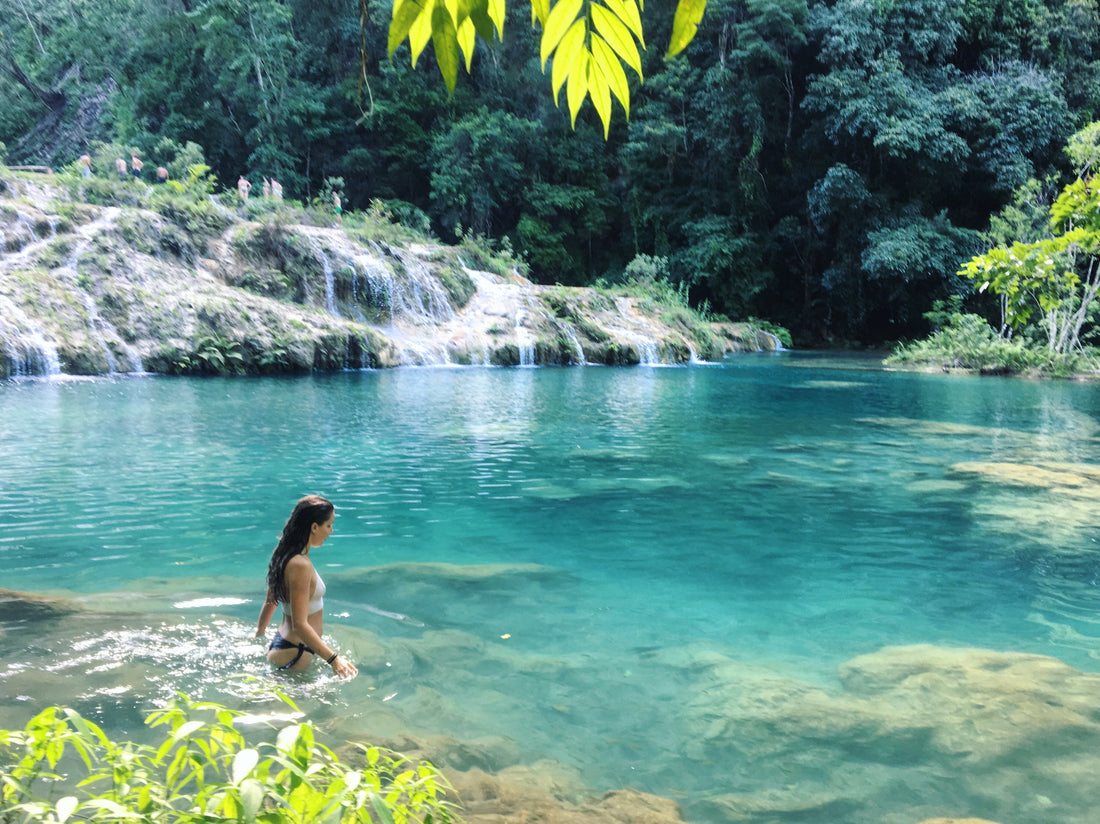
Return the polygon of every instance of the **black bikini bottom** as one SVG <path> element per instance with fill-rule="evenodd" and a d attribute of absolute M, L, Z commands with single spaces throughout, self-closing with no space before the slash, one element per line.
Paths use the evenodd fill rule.
<path fill-rule="evenodd" d="M 296 644 L 288 641 L 276 630 L 272 641 L 268 650 L 297 649 L 298 653 L 293 659 L 286 664 L 275 668 L 279 670 L 284 670 L 292 668 L 302 657 L 304 653 L 317 654 L 310 647 L 301 642 Z"/>

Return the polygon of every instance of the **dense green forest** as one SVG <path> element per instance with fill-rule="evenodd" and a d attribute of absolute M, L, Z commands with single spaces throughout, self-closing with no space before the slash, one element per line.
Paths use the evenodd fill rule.
<path fill-rule="evenodd" d="M 1096 118 L 1100 104 L 1100 15 L 1094 0 L 711 0 L 695 38 L 679 58 L 664 60 L 674 9 L 671 0 L 650 0 L 644 9 L 643 83 L 631 72 L 630 119 L 617 106 L 608 137 L 591 105 L 581 109 L 574 129 L 564 100 L 555 102 L 527 5 L 510 4 L 503 43 L 478 45 L 471 69 L 450 96 L 427 50 L 413 69 L 406 44 L 387 58 L 390 0 L 33 0 L 0 0 L 0 138 L 9 164 L 67 165 L 95 146 L 113 145 L 140 152 L 150 179 L 153 167 L 203 159 L 227 188 L 241 176 L 278 178 L 288 197 L 308 201 L 340 188 L 346 208 L 365 209 L 375 199 L 448 241 L 472 232 L 509 247 L 527 259 L 534 280 L 571 285 L 618 281 L 637 272 L 664 277 L 687 292 L 695 305 L 734 318 L 759 317 L 790 328 L 797 344 L 877 344 L 925 335 L 933 303 L 964 295 L 963 307 L 998 325 L 1003 306 L 992 290 L 980 295 L 958 269 L 1002 239 L 990 232 L 991 220 L 1027 195 L 1041 223 L 1058 192 L 1078 174 L 1063 150 L 1072 134 Z"/>

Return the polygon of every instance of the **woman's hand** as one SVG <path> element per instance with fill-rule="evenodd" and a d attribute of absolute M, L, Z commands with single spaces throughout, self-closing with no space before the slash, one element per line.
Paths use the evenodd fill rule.
<path fill-rule="evenodd" d="M 358 672 L 357 668 L 350 662 L 338 654 L 332 659 L 331 664 L 334 674 L 342 678 L 350 678 L 356 676 Z"/>

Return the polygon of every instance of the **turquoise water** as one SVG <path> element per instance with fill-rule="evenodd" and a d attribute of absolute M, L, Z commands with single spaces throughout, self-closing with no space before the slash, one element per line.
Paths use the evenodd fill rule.
<path fill-rule="evenodd" d="M 286 685 L 320 726 L 343 737 L 445 736 L 471 743 L 453 766 L 504 767 L 546 760 L 569 765 L 593 793 L 626 786 L 676 798 L 689 821 L 915 822 L 934 815 L 972 815 L 1016 823 L 1089 821 L 1100 795 L 1073 770 L 1096 765 L 1100 731 L 1089 714 L 1054 720 L 1027 709 L 1037 692 L 1027 681 L 984 681 L 957 666 L 958 648 L 1052 656 L 1090 677 L 1071 686 L 1100 702 L 1099 670 L 1100 385 L 883 373 L 867 362 L 785 353 L 684 368 L 411 369 L 264 380 L 138 378 L 0 382 L 0 587 L 74 597 L 87 611 L 73 618 L 38 620 L 5 611 L 0 666 L 0 723 L 21 724 L 40 704 L 66 702 L 135 734 L 140 713 L 175 689 L 263 712 L 271 708 L 259 641 L 250 640 L 271 548 L 296 498 L 314 491 L 337 503 L 336 532 L 314 560 L 326 583 L 327 634 L 360 663 L 361 678 L 341 685 L 319 671 Z M 900 645 L 917 645 L 923 681 L 873 695 L 853 690 L 844 662 Z M 1016 733 L 1042 737 L 1044 745 L 1005 744 Z"/>

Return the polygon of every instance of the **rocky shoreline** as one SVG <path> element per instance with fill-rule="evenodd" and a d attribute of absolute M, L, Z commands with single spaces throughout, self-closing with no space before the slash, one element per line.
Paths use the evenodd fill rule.
<path fill-rule="evenodd" d="M 748 324 L 707 322 L 688 307 L 622 291 L 537 285 L 526 279 L 516 261 L 483 253 L 472 244 L 455 248 L 413 237 L 385 215 L 348 215 L 340 225 L 318 212 L 291 206 L 224 204 L 210 192 L 99 180 L 83 181 L 70 174 L 38 175 L 0 171 L 0 377 L 61 374 L 87 375 L 140 372 L 179 374 L 271 374 L 413 365 L 627 365 L 719 360 L 728 352 L 777 348 L 775 337 Z"/>

